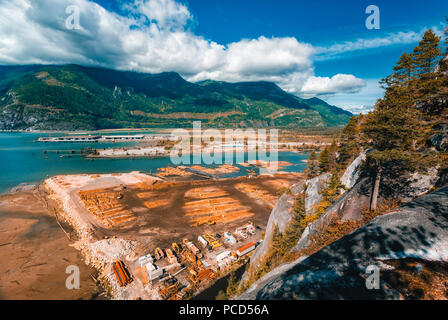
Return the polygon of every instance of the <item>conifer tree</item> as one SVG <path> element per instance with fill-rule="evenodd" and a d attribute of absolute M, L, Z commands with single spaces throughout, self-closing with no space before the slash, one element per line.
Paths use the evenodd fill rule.
<path fill-rule="evenodd" d="M 428 95 L 440 90 L 441 77 L 434 71 L 440 57 L 439 39 L 430 28 L 425 34 L 423 38 L 415 48 L 412 55 L 403 54 L 394 68 L 394 72 L 382 82 L 387 84 L 385 95 L 383 99 L 379 99 L 374 110 L 368 114 L 363 122 L 362 131 L 367 141 L 374 151 L 368 154 L 364 167 L 364 171 L 369 172 L 373 180 L 370 207 L 372 211 L 376 209 L 382 179 L 396 177 L 406 171 L 411 171 L 425 162 L 424 157 L 430 153 L 419 152 L 420 147 L 424 147 L 430 126 L 424 113 L 426 111 L 417 108 L 417 102 Z M 413 67 L 408 63 L 412 57 Z"/>
<path fill-rule="evenodd" d="M 359 141 L 358 116 L 352 116 L 349 121 L 347 125 L 343 129 L 341 137 L 341 142 L 338 151 L 339 155 L 337 160 L 340 169 L 345 169 L 346 166 L 358 156 L 361 151 L 361 146 Z"/>
<path fill-rule="evenodd" d="M 321 152 L 319 156 L 319 169 L 321 173 L 324 173 L 328 171 L 329 167 L 329 148 L 327 147 L 325 147 Z"/>
<path fill-rule="evenodd" d="M 306 211 L 305 201 L 306 195 L 306 185 L 303 190 L 297 194 L 294 205 L 293 210 L 293 216 L 288 226 L 285 231 L 283 236 L 281 250 L 281 254 L 284 254 L 288 252 L 296 245 L 302 234 L 306 226 L 302 224 L 305 219 L 307 214 Z"/>
<path fill-rule="evenodd" d="M 322 190 L 321 193 L 324 202 L 325 201 L 326 201 L 331 204 L 335 203 L 341 194 L 344 187 L 341 183 L 338 175 L 336 172 L 332 173 L 327 187 Z"/>
<path fill-rule="evenodd" d="M 440 37 L 436 36 L 432 29 L 430 29 L 424 33 L 423 39 L 419 43 L 419 45 L 414 48 L 414 68 L 417 75 L 421 78 L 426 78 L 434 76 L 434 70 L 440 59 L 442 54 L 441 50 L 439 47 Z"/>
<path fill-rule="evenodd" d="M 331 172 L 335 171 L 337 166 L 337 156 L 338 146 L 335 139 L 333 139 L 331 144 L 329 148 L 329 155 L 328 159 L 329 159 L 328 171 Z"/>
<path fill-rule="evenodd" d="M 414 59 L 414 55 L 406 53 L 403 53 L 396 65 L 393 68 L 394 72 L 390 75 L 380 81 L 384 88 L 387 88 L 392 86 L 397 85 L 401 86 L 408 85 L 410 81 L 414 79 L 415 66 Z"/>
<path fill-rule="evenodd" d="M 308 179 L 311 179 L 318 175 L 319 172 L 318 159 L 315 151 L 313 150 L 310 155 L 307 162 L 307 169 L 308 169 L 306 173 Z"/>

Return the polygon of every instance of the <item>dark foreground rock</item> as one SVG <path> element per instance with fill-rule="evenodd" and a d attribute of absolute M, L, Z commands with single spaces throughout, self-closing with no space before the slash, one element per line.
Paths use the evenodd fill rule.
<path fill-rule="evenodd" d="M 390 260 L 420 259 L 422 261 L 435 261 L 448 262 L 448 186 L 404 205 L 395 211 L 378 217 L 362 227 L 326 247 L 309 257 L 302 258 L 290 264 L 283 265 L 271 271 L 252 285 L 239 299 L 395 299 L 406 298 L 401 291 L 390 282 L 389 278 L 381 279 L 381 274 L 389 272 L 393 266 L 386 264 Z M 366 278 L 370 275 L 365 271 L 369 265 L 377 266 L 380 270 L 380 289 L 366 289 Z"/>

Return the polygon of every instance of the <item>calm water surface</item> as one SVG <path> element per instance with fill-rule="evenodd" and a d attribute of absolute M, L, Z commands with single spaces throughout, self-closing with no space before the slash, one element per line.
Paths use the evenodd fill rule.
<path fill-rule="evenodd" d="M 135 142 L 125 143 L 74 143 L 70 142 L 52 143 L 34 142 L 40 137 L 47 134 L 33 133 L 0 133 L 0 194 L 22 183 L 33 183 L 40 182 L 48 176 L 63 174 L 127 172 L 134 171 L 153 172 L 159 168 L 172 165 L 169 157 L 151 159 L 147 158 L 141 159 L 100 159 L 92 160 L 83 158 L 79 153 L 71 154 L 62 150 L 80 150 L 88 147 L 95 148 L 105 148 L 129 146 L 137 145 Z M 309 153 L 279 152 L 279 160 L 290 162 L 292 166 L 284 167 L 284 171 L 302 172 L 307 164 L 303 160 L 308 158 Z M 241 167 L 241 171 L 237 175 L 247 174 L 247 168 Z M 54 150 L 63 151 L 58 153 Z"/>

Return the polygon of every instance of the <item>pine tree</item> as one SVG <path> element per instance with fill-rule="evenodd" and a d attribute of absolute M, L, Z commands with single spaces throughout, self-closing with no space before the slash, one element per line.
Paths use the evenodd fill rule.
<path fill-rule="evenodd" d="M 393 68 L 394 72 L 390 75 L 379 82 L 386 88 L 396 85 L 404 86 L 402 85 L 408 85 L 410 81 L 414 79 L 415 65 L 414 59 L 414 55 L 406 53 L 403 53 L 396 65 Z"/>
<path fill-rule="evenodd" d="M 279 229 L 278 225 L 275 225 L 273 230 L 272 237 L 272 250 L 273 248 L 274 252 L 278 252 L 281 250 L 282 244 L 282 235 Z"/>
<path fill-rule="evenodd" d="M 329 169 L 329 148 L 327 147 L 325 147 L 321 152 L 319 156 L 319 169 L 321 173 L 324 173 L 328 171 Z"/>
<path fill-rule="evenodd" d="M 311 179 L 318 175 L 319 171 L 318 161 L 316 152 L 313 150 L 310 155 L 307 162 L 307 178 L 310 179 Z"/>
<path fill-rule="evenodd" d="M 231 271 L 229 275 L 227 288 L 226 291 L 226 295 L 227 297 L 231 297 L 236 294 L 238 287 L 238 282 L 235 271 Z"/>
<path fill-rule="evenodd" d="M 419 43 L 419 45 L 414 48 L 414 68 L 417 75 L 421 78 L 426 78 L 430 77 L 434 75 L 434 70 L 440 59 L 442 54 L 441 50 L 439 47 L 440 37 L 436 36 L 432 29 L 430 29 L 424 33 L 423 39 Z"/>
<path fill-rule="evenodd" d="M 361 151 L 361 146 L 359 141 L 358 116 L 352 116 L 347 124 L 344 128 L 342 132 L 340 145 L 338 149 L 339 156 L 337 160 L 340 169 L 345 169 L 346 166 L 358 156 Z"/>
<path fill-rule="evenodd" d="M 327 187 L 323 189 L 320 193 L 322 196 L 323 201 L 325 201 L 331 204 L 335 203 L 336 201 L 342 193 L 342 191 L 345 187 L 341 184 L 340 179 L 337 173 L 333 172 L 331 176 Z"/>
<path fill-rule="evenodd" d="M 331 144 L 328 150 L 328 170 L 326 171 L 332 172 L 336 170 L 337 166 L 337 156 L 338 146 L 336 142 L 337 141 L 333 139 Z"/>
<path fill-rule="evenodd" d="M 424 34 L 423 38 L 415 48 L 412 55 L 403 54 L 394 68 L 393 74 L 382 81 L 386 88 L 384 98 L 378 100 L 373 111 L 368 114 L 363 121 L 361 127 L 363 138 L 374 151 L 369 153 L 363 167 L 364 172 L 371 176 L 372 182 L 372 187 L 370 209 L 375 210 L 377 206 L 379 194 L 392 194 L 396 191 L 381 183 L 386 179 L 396 179 L 405 172 L 423 171 L 430 166 L 434 166 L 437 158 L 432 151 L 427 150 L 426 142 L 434 121 L 434 117 L 440 116 L 440 111 L 436 116 L 428 103 L 422 104 L 418 103 L 439 92 L 444 82 L 448 79 L 441 73 L 436 68 L 440 60 L 441 52 L 439 45 L 440 38 L 430 29 Z M 409 64 L 412 59 L 412 66 Z"/>
<path fill-rule="evenodd" d="M 306 210 L 305 202 L 306 192 L 306 185 L 303 190 L 297 194 L 294 205 L 293 210 L 293 216 L 289 224 L 284 233 L 280 252 L 282 255 L 288 252 L 296 245 L 302 234 L 306 226 L 303 222 L 305 221 L 307 215 Z"/>

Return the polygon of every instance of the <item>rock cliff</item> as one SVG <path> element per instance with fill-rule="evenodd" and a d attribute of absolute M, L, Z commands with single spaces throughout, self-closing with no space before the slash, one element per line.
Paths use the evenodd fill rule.
<path fill-rule="evenodd" d="M 333 243 L 307 258 L 302 258 L 292 263 L 276 268 L 257 281 L 243 294 L 238 298 L 243 299 L 397 299 L 405 297 L 397 284 L 387 278 L 381 280 L 381 274 L 385 274 L 395 267 L 389 261 L 412 259 L 417 259 L 423 263 L 430 261 L 448 262 L 448 186 L 402 206 L 397 210 L 378 217 L 362 227 Z M 366 289 L 366 268 L 370 265 L 377 266 L 380 271 L 380 289 Z"/>

